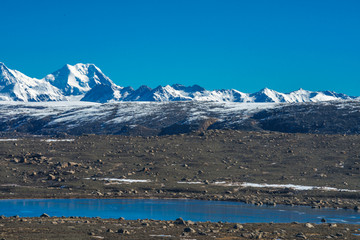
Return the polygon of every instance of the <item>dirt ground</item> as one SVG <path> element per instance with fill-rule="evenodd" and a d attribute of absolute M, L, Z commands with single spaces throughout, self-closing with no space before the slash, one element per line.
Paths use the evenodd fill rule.
<path fill-rule="evenodd" d="M 324 191 L 320 189 L 312 191 L 302 191 L 289 188 L 254 188 L 241 186 L 242 182 L 276 184 L 289 184 L 324 187 L 351 190 L 360 190 L 360 135 L 352 135 L 289 134 L 272 132 L 251 132 L 214 130 L 195 134 L 154 137 L 138 137 L 89 135 L 78 137 L 69 137 L 60 141 L 47 141 L 43 138 L 23 138 L 16 141 L 8 141 L 0 142 L 0 198 L 119 198 L 123 197 L 160 198 L 186 198 L 240 201 L 254 203 L 277 203 L 303 205 L 318 207 L 352 208 L 360 206 L 360 192 L 334 191 Z M 117 180 L 120 179 L 148 180 L 148 182 L 127 184 Z M 186 184 L 193 181 L 198 184 Z"/>

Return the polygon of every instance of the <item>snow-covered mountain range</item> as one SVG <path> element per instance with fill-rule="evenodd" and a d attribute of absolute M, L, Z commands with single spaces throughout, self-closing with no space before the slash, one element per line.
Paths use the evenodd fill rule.
<path fill-rule="evenodd" d="M 357 97 L 352 97 L 341 93 L 337 93 L 330 91 L 309 91 L 301 89 L 288 93 L 282 93 L 266 88 L 254 93 L 244 93 L 234 89 L 226 89 L 209 91 L 197 85 L 187 87 L 179 84 L 163 86 L 159 86 L 153 89 L 146 86 L 142 86 L 135 90 L 131 87 L 122 87 L 117 85 L 98 68 L 93 64 L 77 64 L 73 66 L 67 65 L 41 79 L 32 78 L 25 75 L 18 71 L 9 69 L 2 63 L 0 63 L 0 101 L 18 101 L 29 102 L 52 101 L 62 101 L 77 100 L 103 103 L 107 102 L 130 101 L 155 101 L 159 102 L 172 101 L 199 101 L 222 102 L 273 102 L 277 103 L 284 102 L 290 103 L 303 102 L 314 102 L 336 100 L 341 100 L 360 99 Z"/>

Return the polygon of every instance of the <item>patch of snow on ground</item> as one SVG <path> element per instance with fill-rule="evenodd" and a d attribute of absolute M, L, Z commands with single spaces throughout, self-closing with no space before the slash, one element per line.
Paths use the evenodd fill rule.
<path fill-rule="evenodd" d="M 174 236 L 170 235 L 161 235 L 163 234 L 159 235 L 155 235 L 153 234 L 148 236 L 153 237 L 164 237 L 171 238 Z"/>
<path fill-rule="evenodd" d="M 156 102 L 124 102 L 120 103 L 116 103 L 117 108 L 116 111 L 116 116 L 112 119 L 108 121 L 108 123 L 115 124 L 117 124 L 136 120 L 144 117 L 151 116 L 160 116 L 162 112 L 163 106 L 167 104 L 165 102 L 165 104 L 161 102 L 160 103 Z"/>
<path fill-rule="evenodd" d="M 228 186 L 250 187 L 257 188 L 288 188 L 296 190 L 304 191 L 313 190 L 336 191 L 343 192 L 360 192 L 360 190 L 342 189 L 340 189 L 332 187 L 326 187 L 312 186 L 308 186 L 289 184 L 268 184 L 264 183 L 260 184 L 256 183 L 252 183 L 242 182 L 244 183 L 236 182 L 230 182 L 220 181 L 218 182 L 210 183 L 211 185 Z M 202 182 L 187 182 L 186 182 L 181 181 L 176 183 L 180 184 L 205 184 Z"/>
<path fill-rule="evenodd" d="M 0 102 L 0 111 L 2 112 L 1 116 L 13 117 L 13 119 L 17 119 L 18 115 L 26 115 L 32 117 L 38 118 L 39 119 L 44 117 L 55 116 L 63 114 L 69 111 L 72 111 L 80 108 L 95 108 L 100 105 L 98 103 L 78 102 L 68 102 L 64 101 L 60 102 Z M 77 118 L 81 118 L 81 116 L 77 116 Z"/>
<path fill-rule="evenodd" d="M 213 184 L 217 185 L 228 186 L 238 186 L 245 187 L 264 188 L 288 188 L 296 190 L 304 191 L 309 190 L 318 190 L 331 191 L 350 192 L 360 192 L 360 190 L 341 189 L 330 187 L 309 186 L 308 186 L 289 184 L 270 184 L 262 183 L 264 184 L 252 183 L 246 183 L 248 182 L 240 183 L 235 183 L 237 182 L 232 183 L 220 182 L 216 182 Z"/>
<path fill-rule="evenodd" d="M 13 141 L 17 141 L 20 139 L 0 139 L 0 142 L 4 142 Z"/>
<path fill-rule="evenodd" d="M 49 125 L 54 124 L 59 124 L 59 123 L 63 124 L 67 124 L 73 126 L 79 125 L 84 122 L 84 119 L 89 122 L 92 121 L 92 122 L 101 120 L 105 120 L 112 112 L 114 108 L 114 106 L 113 106 L 105 104 L 101 105 L 91 106 L 87 106 L 80 108 L 76 108 L 70 109 L 66 112 L 62 113 L 59 117 L 50 122 Z"/>
<path fill-rule="evenodd" d="M 187 182 L 180 181 L 176 183 L 180 184 L 205 184 L 202 182 L 188 182 Z"/>
<path fill-rule="evenodd" d="M 219 114 L 224 118 L 225 118 L 230 115 L 237 115 L 241 112 L 243 116 L 242 120 L 243 120 L 260 111 L 266 109 L 271 109 L 279 107 L 284 105 L 285 104 L 275 103 L 242 103 L 226 102 L 228 103 L 224 103 L 223 107 L 212 108 L 208 109 L 212 112 Z"/>
<path fill-rule="evenodd" d="M 5 187 L 18 187 L 21 185 L 15 184 L 1 184 L 0 186 Z"/>
<path fill-rule="evenodd" d="M 44 139 L 40 141 L 51 142 L 68 142 L 75 141 L 75 139 Z"/>
<path fill-rule="evenodd" d="M 110 178 L 84 178 L 87 180 L 94 180 L 107 181 L 123 183 L 142 183 L 151 182 L 151 180 L 148 180 L 144 179 L 146 180 L 134 179 L 126 179 Z"/>

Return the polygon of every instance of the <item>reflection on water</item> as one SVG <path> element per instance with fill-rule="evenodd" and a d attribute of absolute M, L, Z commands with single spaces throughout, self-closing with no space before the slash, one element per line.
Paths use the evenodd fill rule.
<path fill-rule="evenodd" d="M 181 216 L 184 220 L 201 221 L 215 221 L 238 222 L 242 223 L 249 222 L 308 222 L 319 223 L 323 217 L 330 223 L 345 223 L 360 224 L 360 214 L 352 210 L 336 209 L 314 209 L 309 207 L 297 206 L 292 207 L 279 205 L 275 206 L 257 206 L 248 204 L 233 202 L 206 201 L 194 200 L 169 200 L 147 199 L 49 199 L 45 200 L 33 199 L 20 199 L 18 200 L 0 200 L 0 215 L 10 216 L 17 215 L 27 217 L 39 216 L 43 213 L 47 213 L 51 216 L 79 216 L 109 218 L 142 219 L 173 220 Z"/>

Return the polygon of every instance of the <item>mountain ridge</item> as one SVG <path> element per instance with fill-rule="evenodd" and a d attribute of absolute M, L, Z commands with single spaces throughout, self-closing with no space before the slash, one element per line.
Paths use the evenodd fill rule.
<path fill-rule="evenodd" d="M 23 102 L 32 101 L 59 101 L 64 100 L 64 96 L 62 96 L 58 88 L 54 87 L 48 82 L 26 76 L 26 75 L 16 70 L 12 70 L 6 67 L 5 63 L 0 63 L 0 100 L 5 101 L 25 101 Z"/>
<path fill-rule="evenodd" d="M 118 102 L 102 104 L 98 103 L 81 101 L 69 103 L 65 102 L 40 102 L 36 104 L 20 102 L 0 102 L 0 135 L 6 136 L 10 138 L 16 138 L 22 134 L 58 136 L 92 134 L 130 135 L 139 136 L 169 135 L 196 132 L 202 132 L 208 130 L 241 130 L 258 132 L 267 131 L 294 133 L 339 134 L 360 134 L 360 101 L 353 101 L 312 102 L 306 103 L 256 103 L 210 102 L 191 101 L 183 102 Z"/>
<path fill-rule="evenodd" d="M 207 90 L 199 85 L 187 86 L 176 84 L 163 86 L 159 86 L 153 89 L 145 85 L 141 86 L 136 90 L 131 87 L 126 87 L 118 86 L 97 67 L 93 64 L 85 64 L 79 63 L 72 66 L 68 64 L 41 79 L 31 78 L 16 70 L 12 70 L 6 67 L 4 63 L 0 62 L 0 101 L 21 101 L 25 102 L 62 101 L 77 100 L 102 103 L 124 101 L 143 101 L 156 102 L 179 101 L 199 101 L 222 102 L 243 102 L 247 103 L 256 102 L 294 103 L 303 102 L 313 102 L 337 100 L 349 100 L 353 99 L 360 100 L 360 97 L 353 97 L 342 93 L 338 93 L 331 91 L 310 91 L 301 89 L 287 93 L 282 93 L 268 88 L 264 88 L 257 92 L 253 93 L 246 93 L 233 89 Z"/>

